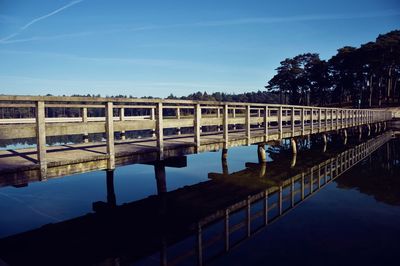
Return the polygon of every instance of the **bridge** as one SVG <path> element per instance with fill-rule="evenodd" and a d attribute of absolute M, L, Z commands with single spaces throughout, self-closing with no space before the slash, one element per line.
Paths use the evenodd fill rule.
<path fill-rule="evenodd" d="M 386 121 L 392 119 L 392 112 L 378 109 L 351 109 L 252 103 L 194 101 L 186 100 L 72 97 L 33 96 L 0 96 L 0 110 L 27 110 L 28 115 L 18 118 L 19 112 L 13 112 L 14 115 L 0 119 L 0 142 L 21 139 L 34 139 L 35 147 L 17 149 L 13 147 L 7 150 L 0 150 L 0 175 L 13 179 L 26 180 L 59 176 L 95 170 L 114 169 L 116 165 L 150 162 L 200 152 L 222 150 L 222 157 L 226 157 L 228 148 L 243 145 L 259 144 L 259 153 L 261 160 L 265 159 L 264 144 L 285 139 L 292 139 L 293 153 L 296 153 L 296 138 L 320 134 L 326 143 L 326 133 L 341 133 L 346 140 L 348 130 L 368 134 L 372 131 L 383 131 L 386 127 Z M 82 136 L 82 143 L 72 144 L 48 145 L 48 139 L 62 136 Z M 49 115 L 52 111 L 61 109 L 66 110 L 74 110 L 74 116 L 53 117 Z M 94 142 L 88 142 L 95 134 L 105 136 Z M 133 139 L 126 138 L 132 132 L 137 136 Z"/>
<path fill-rule="evenodd" d="M 113 190 L 113 171 L 106 171 L 108 202 L 103 204 L 93 203 L 96 212 L 58 223 L 50 224 L 34 230 L 5 238 L 0 240 L 0 257 L 11 265 L 25 265 L 29 264 L 42 265 L 116 265 L 132 263 L 149 256 L 160 261 L 160 265 L 196 264 L 201 265 L 211 260 L 219 254 L 227 252 L 269 225 L 281 218 L 329 184 L 392 139 L 392 132 L 388 131 L 340 151 L 328 151 L 320 155 L 314 151 L 313 162 L 300 160 L 296 166 L 282 171 L 280 167 L 288 159 L 282 158 L 268 164 L 268 178 L 265 178 L 264 164 L 246 163 L 246 168 L 240 171 L 231 173 L 209 173 L 210 180 L 169 192 L 159 190 L 159 195 L 120 205 L 115 205 L 115 194 Z M 384 150 L 380 156 L 385 164 L 396 163 L 388 150 Z M 218 250 L 213 255 L 210 250 Z"/>

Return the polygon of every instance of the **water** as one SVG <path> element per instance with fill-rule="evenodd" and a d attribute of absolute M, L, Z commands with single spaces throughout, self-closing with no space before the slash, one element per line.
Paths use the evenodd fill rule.
<path fill-rule="evenodd" d="M 200 259 L 204 264 L 221 265 L 307 264 L 314 265 L 396 265 L 399 260 L 400 210 L 400 139 L 395 139 L 384 144 L 370 156 L 351 163 L 336 179 L 332 166 L 333 161 L 325 162 L 358 144 L 354 143 L 346 147 L 330 145 L 326 153 L 321 153 L 321 146 L 314 146 L 309 150 L 300 151 L 295 168 L 290 168 L 292 158 L 284 151 L 269 157 L 264 177 L 259 176 L 263 169 L 258 163 L 256 146 L 234 148 L 230 149 L 227 163 L 229 174 L 236 173 L 234 178 L 221 175 L 226 168 L 221 164 L 221 153 L 213 152 L 187 156 L 187 167 L 175 168 L 166 167 L 166 192 L 158 191 L 154 165 L 130 165 L 117 168 L 113 176 L 114 194 L 107 190 L 106 171 L 100 171 L 52 179 L 45 182 L 30 183 L 27 187 L 0 187 L 0 255 L 3 260 L 23 265 L 29 262 L 52 265 L 120 264 L 125 265 L 162 265 L 164 261 L 171 265 L 196 265 Z M 281 208 L 279 210 L 279 194 L 273 188 L 302 173 L 304 177 L 304 201 L 301 194 L 301 179 L 293 180 L 294 195 L 292 208 L 290 184 L 283 186 Z M 268 199 L 268 225 L 265 226 L 263 190 L 272 189 Z M 46 254 L 35 253 L 35 245 L 45 245 Z M 230 229 L 228 249 L 225 236 L 226 222 Z M 313 167 L 313 194 L 310 188 L 311 176 L 310 167 Z M 232 211 L 227 220 L 223 211 L 229 207 Z M 318 170 L 324 176 L 318 181 L 316 177 Z M 25 254 L 24 258 L 18 257 L 18 252 Z M 252 218 L 248 224 L 248 211 Z M 262 198 L 247 199 L 258 195 Z M 200 239 L 198 228 L 201 223 Z M 238 204 L 245 204 L 234 210 Z M 199 238 L 202 243 L 199 251 Z"/>

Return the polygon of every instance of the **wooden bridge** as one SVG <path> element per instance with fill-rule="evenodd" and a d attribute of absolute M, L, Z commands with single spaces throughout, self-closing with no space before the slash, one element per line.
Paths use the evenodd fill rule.
<path fill-rule="evenodd" d="M 229 147 L 254 144 L 264 144 L 268 142 L 317 134 L 342 131 L 346 138 L 348 128 L 357 128 L 360 133 L 363 126 L 368 132 L 384 130 L 387 121 L 393 117 L 391 112 L 373 109 L 347 109 L 253 103 L 214 102 L 178 100 L 112 98 L 27 96 L 0 96 L 0 110 L 28 110 L 33 114 L 29 117 L 18 117 L 14 116 L 0 119 L 0 140 L 35 139 L 36 144 L 35 148 L 0 150 L 0 174 L 10 178 L 27 179 L 40 177 L 45 178 L 102 169 L 114 169 L 116 165 L 148 162 L 178 156 L 206 151 L 224 150 L 224 155 Z M 82 143 L 48 146 L 45 138 L 69 135 L 83 135 Z M 78 111 L 78 115 L 73 117 L 49 117 L 48 112 L 61 108 Z M 106 135 L 103 141 L 89 143 L 90 136 L 98 133 Z M 140 134 L 140 138 L 126 139 L 130 131 Z M 91 116 L 95 109 L 104 116 Z"/>
<path fill-rule="evenodd" d="M 281 160 L 267 163 L 269 171 L 266 178 L 263 164 L 247 163 L 245 169 L 233 173 L 209 174 L 210 180 L 169 192 L 162 192 L 158 195 L 116 206 L 113 188 L 113 171 L 107 171 L 108 208 L 99 208 L 97 212 L 54 224 L 50 224 L 34 230 L 5 238 L 0 240 L 0 258 L 11 265 L 124 265 L 151 256 L 152 261 L 159 259 L 160 265 L 181 265 L 196 264 L 201 265 L 213 259 L 217 255 L 227 252 L 282 217 L 361 161 L 392 139 L 392 132 L 389 131 L 340 152 L 330 151 L 320 156 L 314 152 L 313 161 L 305 160 L 293 168 L 287 167 L 283 172 L 279 166 L 286 163 Z M 382 156 L 385 163 L 390 161 L 388 151 L 384 151 Z"/>

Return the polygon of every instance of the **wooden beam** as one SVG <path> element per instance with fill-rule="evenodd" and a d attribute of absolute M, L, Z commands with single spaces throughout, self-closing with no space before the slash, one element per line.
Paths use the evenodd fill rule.
<path fill-rule="evenodd" d="M 196 104 L 195 109 L 194 126 L 194 140 L 197 148 L 199 148 L 201 143 L 201 122 L 201 109 L 200 104 Z"/>
<path fill-rule="evenodd" d="M 228 110 L 228 105 L 224 105 L 223 113 L 224 111 L 223 118 L 223 127 L 224 145 L 224 149 L 227 149 L 229 145 L 229 123 L 228 118 L 229 120 L 228 114 L 229 108 Z"/>
<path fill-rule="evenodd" d="M 247 105 L 246 107 L 245 126 L 246 137 L 247 141 L 247 145 L 250 145 L 251 133 L 251 128 L 250 105 Z"/>
<path fill-rule="evenodd" d="M 268 106 L 265 106 L 264 109 L 264 138 L 266 143 L 269 139 L 268 131 L 269 129 L 268 130 L 269 124 L 268 126 L 269 120 L 268 122 L 269 118 L 268 120 L 269 115 L 269 111 Z"/>
<path fill-rule="evenodd" d="M 305 109 L 303 108 L 301 108 L 301 135 L 304 136 L 305 132 L 305 115 L 304 113 Z"/>
<path fill-rule="evenodd" d="M 107 150 L 108 160 L 108 170 L 116 169 L 115 168 L 115 155 L 114 136 L 114 132 L 113 111 L 113 104 L 112 102 L 108 102 L 107 101 L 105 111 L 106 109 L 106 125 L 105 123 L 106 131 Z"/>
<path fill-rule="evenodd" d="M 159 153 L 159 160 L 163 160 L 164 158 L 164 147 L 163 122 L 163 106 L 162 102 L 158 102 L 157 104 L 156 113 L 156 132 L 157 142 L 157 146 Z"/>
<path fill-rule="evenodd" d="M 293 138 L 295 134 L 295 109 L 293 106 L 291 109 L 291 134 Z"/>
<path fill-rule="evenodd" d="M 278 116 L 278 125 L 279 139 L 282 139 L 283 134 L 282 123 L 282 106 L 279 107 Z"/>
<path fill-rule="evenodd" d="M 36 133 L 37 155 L 38 161 L 40 168 L 41 178 L 46 178 L 47 176 L 47 169 L 46 148 L 46 140 L 45 119 L 45 104 L 43 101 L 39 101 L 37 102 L 36 103 Z"/>

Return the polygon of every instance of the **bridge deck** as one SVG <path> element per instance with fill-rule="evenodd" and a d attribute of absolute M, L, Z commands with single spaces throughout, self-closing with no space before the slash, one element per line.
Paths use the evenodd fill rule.
<path fill-rule="evenodd" d="M 4 96 L 0 96 L 0 108 L 10 108 L 19 111 L 24 110 L 30 114 L 22 117 L 7 117 L 0 119 L 0 139 L 8 141 L 18 139 L 35 138 L 37 143 L 36 148 L 0 151 L 0 174 L 15 178 L 24 178 L 51 177 L 103 169 L 114 169 L 116 165 L 147 162 L 165 158 L 243 145 L 247 145 L 345 129 L 364 126 L 371 130 L 370 124 L 375 124 L 375 131 L 383 129 L 385 121 L 391 119 L 391 113 L 384 110 L 331 108 L 253 103 L 238 103 L 148 99 L 104 98 L 64 97 Z M 69 136 L 83 135 L 85 143 L 71 145 L 47 146 L 46 137 Z M 131 140 L 115 140 L 115 132 L 119 132 L 123 139 L 126 132 L 150 131 L 154 137 L 150 138 Z M 106 142 L 87 143 L 89 134 L 104 134 Z M 60 108 L 74 110 L 71 117 L 57 117 Z M 194 134 L 180 135 L 182 129 L 190 129 Z M 178 135 L 166 136 L 171 130 L 175 130 Z M 92 116 L 95 109 L 102 109 L 96 114 L 101 116 Z"/>

